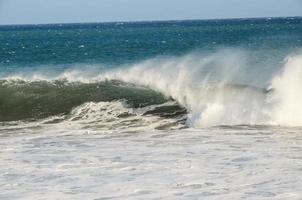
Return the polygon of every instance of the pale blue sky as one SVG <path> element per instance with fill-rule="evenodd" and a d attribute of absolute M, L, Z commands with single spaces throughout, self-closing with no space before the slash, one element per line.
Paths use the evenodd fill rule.
<path fill-rule="evenodd" d="M 0 0 L 0 24 L 26 24 L 49 23 L 91 22 L 126 21 L 160 20 L 197 19 L 226 18 L 266 17 L 287 16 L 302 16 L 302 0 Z"/>

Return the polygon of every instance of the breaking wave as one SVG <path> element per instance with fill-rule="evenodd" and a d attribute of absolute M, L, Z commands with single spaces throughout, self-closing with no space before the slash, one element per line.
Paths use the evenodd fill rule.
<path fill-rule="evenodd" d="M 124 127 L 147 127 L 151 128 L 174 127 L 202 127 L 226 125 L 263 125 L 302 126 L 302 53 L 290 55 L 284 60 L 284 66 L 275 70 L 264 83 L 257 83 L 257 77 L 263 74 L 261 66 L 250 66 L 247 61 L 248 53 L 241 50 L 228 50 L 219 51 L 209 55 L 194 53 L 184 56 L 169 58 L 156 58 L 128 66 L 123 66 L 105 71 L 76 69 L 71 69 L 54 76 L 47 76 L 43 73 L 15 74 L 3 77 L 0 83 L 0 121 L 35 120 L 45 119 L 54 116 L 61 116 L 62 121 L 88 122 L 96 127 L 106 127 L 110 129 L 118 129 Z"/>

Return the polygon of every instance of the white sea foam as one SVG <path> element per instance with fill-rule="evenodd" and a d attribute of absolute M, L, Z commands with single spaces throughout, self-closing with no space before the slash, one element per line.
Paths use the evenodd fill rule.
<path fill-rule="evenodd" d="M 116 133 L 107 134 L 101 130 L 89 132 L 85 130 L 69 130 L 58 127 L 54 128 L 44 127 L 45 128 L 26 129 L 9 131 L 0 131 L 1 156 L 0 161 L 0 178 L 1 182 L 0 193 L 1 200 L 20 199 L 80 199 L 209 199 L 213 200 L 222 199 L 267 199 L 278 200 L 283 199 L 300 200 L 302 194 L 301 190 L 302 182 L 301 160 L 302 143 L 301 130 L 272 128 L 266 129 L 246 127 L 242 129 L 229 129 L 213 128 L 196 130 L 166 131 L 162 132 Z"/>
<path fill-rule="evenodd" d="M 160 129 L 164 127 L 167 129 L 179 129 L 182 125 L 176 123 L 177 119 L 164 119 L 157 116 L 145 115 L 143 114 L 148 110 L 152 110 L 155 108 L 153 106 L 149 106 L 144 108 L 129 108 L 124 102 L 118 101 L 113 102 L 89 102 L 77 107 L 73 109 L 70 115 L 66 120 L 62 121 L 60 125 L 68 126 L 72 129 L 88 129 L 101 130 L 105 131 L 108 130 L 111 134 L 113 131 L 120 132 L 126 131 L 129 132 L 134 132 L 151 130 Z M 157 106 L 162 106 L 170 103 L 168 101 L 166 104 L 159 105 Z"/>

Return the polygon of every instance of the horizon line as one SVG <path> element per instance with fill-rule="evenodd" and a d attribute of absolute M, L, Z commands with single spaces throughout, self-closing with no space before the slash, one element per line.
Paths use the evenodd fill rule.
<path fill-rule="evenodd" d="M 82 24 L 105 24 L 124 23 L 143 23 L 162 22 L 172 22 L 191 21 L 206 21 L 225 20 L 239 20 L 258 19 L 271 19 L 290 18 L 302 18 L 302 16 L 276 16 L 272 17 L 268 16 L 266 17 L 244 17 L 224 18 L 208 18 L 198 19 L 194 18 L 190 19 L 176 19 L 156 20 L 137 20 L 121 21 L 113 21 L 85 22 L 65 22 L 61 23 L 57 22 L 51 23 L 28 23 L 20 24 L 16 23 L 8 24 L 0 24 L 0 26 L 30 26 L 59 25 L 63 25 Z"/>

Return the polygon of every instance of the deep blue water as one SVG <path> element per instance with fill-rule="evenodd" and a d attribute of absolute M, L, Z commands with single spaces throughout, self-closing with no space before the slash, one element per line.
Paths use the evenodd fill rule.
<path fill-rule="evenodd" d="M 272 60 L 271 57 L 275 57 L 272 62 L 278 62 L 287 54 L 302 46 L 302 18 L 268 18 L 264 19 L 250 19 L 216 20 L 174 21 L 152 22 L 117 23 L 73 24 L 29 25 L 0 26 L 0 63 L 1 71 L 11 68 L 55 65 L 59 68 L 64 68 L 76 63 L 116 65 L 136 62 L 157 56 L 161 56 L 182 55 L 194 51 L 210 52 L 222 48 L 240 48 L 250 50 L 258 62 Z"/>

